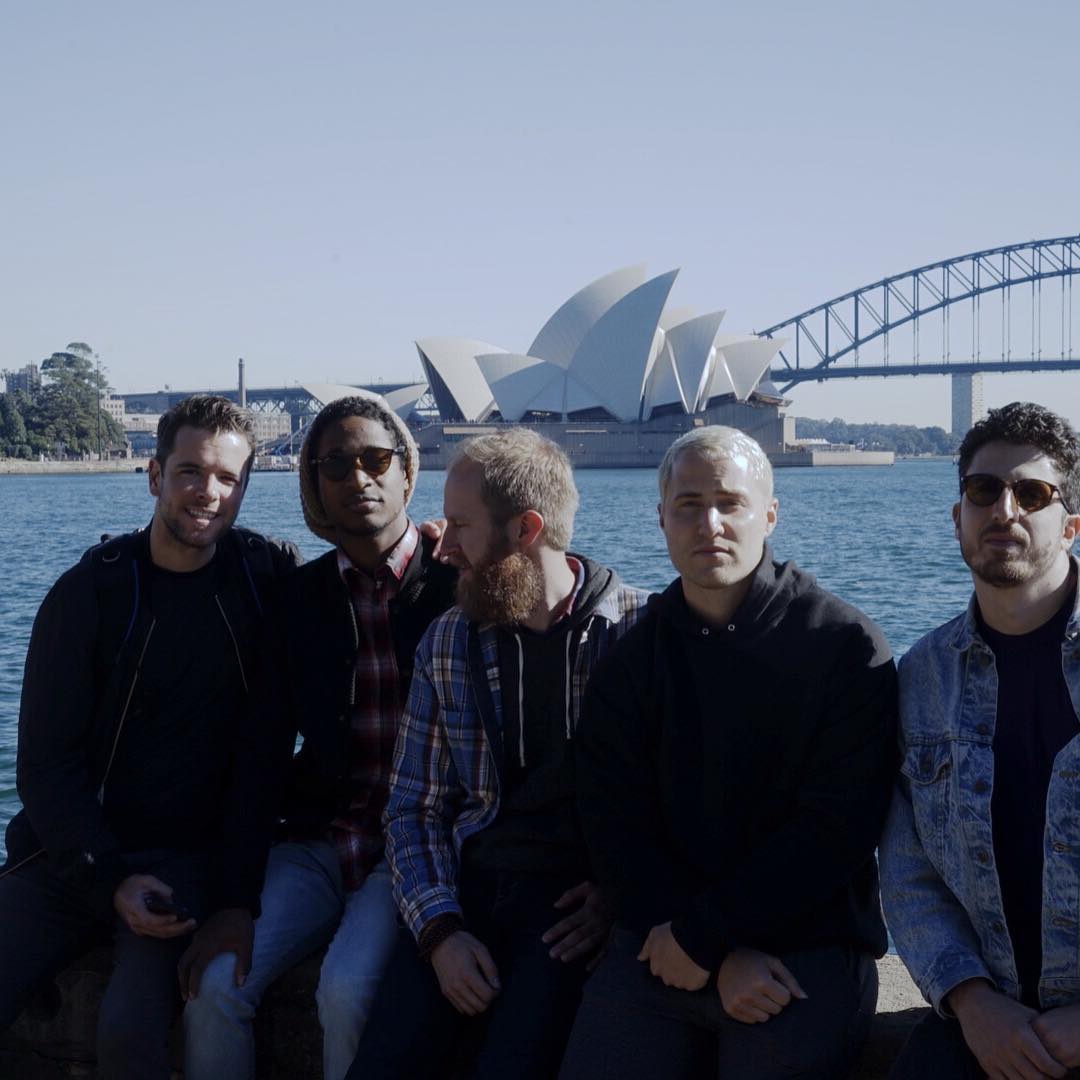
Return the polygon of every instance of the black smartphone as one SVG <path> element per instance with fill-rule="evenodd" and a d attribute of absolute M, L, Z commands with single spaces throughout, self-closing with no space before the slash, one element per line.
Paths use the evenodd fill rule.
<path fill-rule="evenodd" d="M 159 893 L 152 891 L 148 891 L 144 893 L 144 904 L 147 910 L 154 914 L 163 915 L 174 915 L 179 921 L 185 921 L 192 918 L 191 912 L 183 905 Z"/>

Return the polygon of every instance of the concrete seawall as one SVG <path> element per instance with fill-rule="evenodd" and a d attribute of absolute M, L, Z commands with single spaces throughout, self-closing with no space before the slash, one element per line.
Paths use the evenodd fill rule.
<path fill-rule="evenodd" d="M 99 947 L 74 964 L 23 1013 L 11 1030 L 0 1038 L 0 1080 L 66 1080 L 95 1077 L 94 1030 L 98 1006 L 110 971 L 110 950 Z M 317 1080 L 321 1075 L 321 1034 L 315 1013 L 314 996 L 322 956 L 314 955 L 295 968 L 271 987 L 256 1018 L 257 1080 Z M 878 962 L 880 985 L 878 1009 L 868 1042 L 851 1080 L 884 1080 L 910 1029 L 928 1010 L 898 957 L 888 955 Z M 181 1077 L 179 1025 L 173 1031 L 175 1077 Z"/>
<path fill-rule="evenodd" d="M 32 461 L 8 458 L 0 458 L 0 475 L 103 474 L 145 472 L 149 462 L 149 458 L 136 458 L 99 461 Z"/>

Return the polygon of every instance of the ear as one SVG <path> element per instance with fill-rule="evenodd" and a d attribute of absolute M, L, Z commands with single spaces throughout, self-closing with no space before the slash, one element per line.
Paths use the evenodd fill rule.
<path fill-rule="evenodd" d="M 779 503 L 778 499 L 773 498 L 766 508 L 766 529 L 765 534 L 767 538 L 774 530 L 778 521 L 778 511 Z"/>
<path fill-rule="evenodd" d="M 160 496 L 161 478 L 161 466 L 158 460 L 152 457 L 148 463 L 148 474 L 149 490 L 151 495 L 156 498 Z"/>
<path fill-rule="evenodd" d="M 656 507 L 659 527 L 663 532 L 664 524 L 663 503 L 659 501 Z"/>
<path fill-rule="evenodd" d="M 529 509 L 517 517 L 518 524 L 513 531 L 513 539 L 523 548 L 529 547 L 536 543 L 542 534 L 545 524 L 542 515 L 535 510 Z"/>
<path fill-rule="evenodd" d="M 1080 515 L 1069 514 L 1065 516 L 1063 526 L 1063 545 L 1066 551 L 1070 549 L 1080 530 Z"/>
<path fill-rule="evenodd" d="M 958 502 L 953 505 L 951 513 L 954 524 L 954 534 L 956 539 L 960 540 L 960 522 L 961 504 Z"/>

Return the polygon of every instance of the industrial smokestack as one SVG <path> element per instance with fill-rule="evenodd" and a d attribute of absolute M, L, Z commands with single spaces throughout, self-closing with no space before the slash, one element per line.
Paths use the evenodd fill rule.
<path fill-rule="evenodd" d="M 244 361 L 242 357 L 238 359 L 238 381 L 239 401 L 240 407 L 246 409 L 247 405 L 246 398 L 246 390 L 244 368 Z"/>

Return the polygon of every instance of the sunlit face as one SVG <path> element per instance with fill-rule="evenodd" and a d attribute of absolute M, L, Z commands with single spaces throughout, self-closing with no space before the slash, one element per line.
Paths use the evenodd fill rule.
<path fill-rule="evenodd" d="M 496 522 L 482 497 L 481 469 L 465 458 L 449 470 L 444 490 L 444 514 L 447 523 L 442 542 L 442 551 L 458 570 L 457 601 L 469 618 L 477 621 L 509 625 L 525 622 L 542 596 L 543 580 L 539 570 L 514 540 L 514 526 L 522 520 L 517 517 L 506 523 Z"/>
<path fill-rule="evenodd" d="M 163 467 L 157 459 L 150 459 L 148 471 L 151 494 L 156 498 L 155 517 L 171 543 L 187 549 L 210 549 L 234 524 L 243 499 L 251 450 L 246 439 L 235 431 L 214 433 L 190 426 L 183 426 L 177 431 L 173 447 Z"/>
<path fill-rule="evenodd" d="M 691 449 L 680 453 L 674 463 L 671 476 L 659 508 L 660 522 L 672 563 L 681 576 L 687 599 L 693 601 L 695 595 L 732 587 L 752 576 L 762 557 L 765 541 L 776 526 L 778 505 L 765 480 L 755 474 L 751 459 L 735 450 L 729 455 L 712 461 Z"/>
<path fill-rule="evenodd" d="M 384 533 L 400 536 L 407 526 L 406 501 L 408 486 L 402 456 L 395 453 L 386 472 L 380 475 L 368 474 L 357 461 L 341 481 L 329 480 L 316 468 L 319 496 L 327 517 L 341 534 L 358 537 L 376 537 Z M 367 447 L 394 449 L 395 441 L 380 421 L 368 417 L 350 416 L 331 423 L 322 434 L 314 451 L 316 459 L 338 455 L 354 459 Z"/>
<path fill-rule="evenodd" d="M 1080 522 L 1080 517 L 1068 514 L 1058 498 L 1039 511 L 1027 512 L 1018 507 L 1012 490 L 1005 487 L 993 506 L 977 507 L 964 495 L 953 508 L 953 518 L 963 558 L 975 576 L 989 585 L 1007 588 L 1050 577 L 1059 577 L 1067 572 L 1068 554 Z M 1060 487 L 1061 478 L 1053 462 L 1036 447 L 998 441 L 986 444 L 976 451 L 966 473 L 986 473 L 1010 482 L 1025 478 L 1041 479 Z"/>
<path fill-rule="evenodd" d="M 442 542 L 442 551 L 463 578 L 490 560 L 492 551 L 499 555 L 505 553 L 506 525 L 496 523 L 482 496 L 482 475 L 480 467 L 466 458 L 458 462 L 449 470 L 444 489 L 444 514 L 447 523 Z"/>

